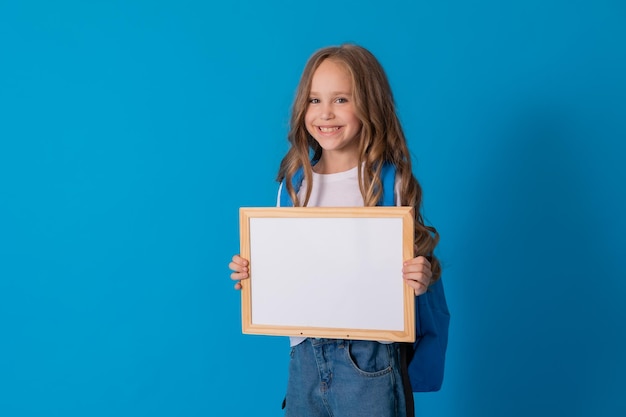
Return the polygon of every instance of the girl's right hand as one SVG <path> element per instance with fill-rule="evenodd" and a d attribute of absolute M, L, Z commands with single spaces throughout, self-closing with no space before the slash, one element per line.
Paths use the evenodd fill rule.
<path fill-rule="evenodd" d="M 249 268 L 248 270 L 249 261 L 243 258 L 238 254 L 233 256 L 232 260 L 229 264 L 229 268 L 233 271 L 230 276 L 232 280 L 237 281 L 234 287 L 237 290 L 241 290 L 242 286 L 240 281 L 249 278 Z"/>

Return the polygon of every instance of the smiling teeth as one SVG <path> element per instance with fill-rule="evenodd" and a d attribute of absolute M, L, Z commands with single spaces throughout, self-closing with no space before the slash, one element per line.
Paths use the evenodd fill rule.
<path fill-rule="evenodd" d="M 329 133 L 335 131 L 336 131 L 340 128 L 338 127 L 319 127 L 320 131 L 324 133 Z"/>

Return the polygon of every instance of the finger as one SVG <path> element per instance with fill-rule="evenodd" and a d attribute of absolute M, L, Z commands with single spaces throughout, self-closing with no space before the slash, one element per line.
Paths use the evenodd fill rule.
<path fill-rule="evenodd" d="M 421 264 L 404 264 L 402 268 L 402 272 L 406 274 L 411 273 L 425 273 L 427 274 L 431 272 L 431 270 L 428 266 Z"/>
<path fill-rule="evenodd" d="M 409 275 L 404 275 L 403 278 L 407 281 L 419 283 L 425 286 L 429 286 L 431 282 L 431 278 L 429 275 L 423 274 L 407 274 Z"/>
<path fill-rule="evenodd" d="M 243 266 L 247 266 L 248 264 L 248 260 L 244 258 L 239 255 L 234 255 L 232 258 L 232 262 Z"/>
<path fill-rule="evenodd" d="M 416 259 L 419 259 L 423 264 L 424 265 L 429 269 L 433 268 L 431 262 L 427 258 L 423 256 L 420 256 Z"/>
<path fill-rule="evenodd" d="M 407 265 L 403 266 L 402 271 L 404 274 L 408 274 L 412 273 L 417 274 L 423 274 L 428 275 L 432 274 L 432 270 L 426 266 L 424 265 Z"/>
<path fill-rule="evenodd" d="M 432 276 L 432 272 L 430 269 L 422 268 L 412 268 L 406 267 L 408 268 L 403 268 L 403 277 L 406 279 L 421 281 L 429 283 Z"/>
<path fill-rule="evenodd" d="M 418 296 L 426 292 L 428 288 L 428 286 L 424 283 L 420 281 L 407 280 L 407 285 L 413 289 L 415 296 Z"/>
<path fill-rule="evenodd" d="M 233 280 L 238 281 L 249 278 L 249 276 L 248 272 L 233 272 L 232 274 L 231 272 L 230 278 Z"/>
<path fill-rule="evenodd" d="M 404 265 L 423 265 L 429 268 L 431 268 L 431 264 L 426 257 L 422 256 L 419 256 L 408 260 L 404 262 Z"/>
<path fill-rule="evenodd" d="M 416 258 L 410 261 L 403 264 L 402 272 L 406 275 L 411 274 L 418 274 L 414 276 L 417 277 L 421 275 L 427 276 L 425 277 L 432 278 L 432 271 L 430 267 L 430 264 L 425 258 L 421 261 Z"/>
<path fill-rule="evenodd" d="M 241 290 L 242 288 L 242 286 L 240 282 L 238 282 L 234 285 L 234 289 L 237 290 Z"/>
<path fill-rule="evenodd" d="M 229 262 L 229 269 L 235 272 L 248 272 L 248 268 L 247 265 L 240 264 L 235 262 L 231 262 L 230 264 Z"/>

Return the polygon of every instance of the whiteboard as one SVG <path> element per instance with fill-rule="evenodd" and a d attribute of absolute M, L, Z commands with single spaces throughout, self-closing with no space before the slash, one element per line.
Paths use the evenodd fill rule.
<path fill-rule="evenodd" d="M 287 208 L 240 208 L 241 255 L 250 261 L 250 279 L 242 281 L 242 332 L 249 334 L 280 335 L 390 341 L 415 341 L 414 292 L 402 279 L 402 262 L 413 257 L 413 211 L 412 207 L 314 208 L 291 207 Z"/>

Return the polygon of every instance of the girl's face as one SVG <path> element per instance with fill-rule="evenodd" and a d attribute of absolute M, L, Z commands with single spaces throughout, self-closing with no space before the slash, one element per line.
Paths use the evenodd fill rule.
<path fill-rule="evenodd" d="M 361 129 L 361 121 L 357 118 L 354 101 L 352 81 L 350 74 L 342 64 L 326 59 L 320 65 L 313 74 L 309 101 L 305 116 L 305 122 L 307 130 L 323 149 L 322 159 L 327 160 L 336 156 L 340 157 L 343 161 L 352 160 L 356 164 L 358 157 L 359 134 Z"/>

